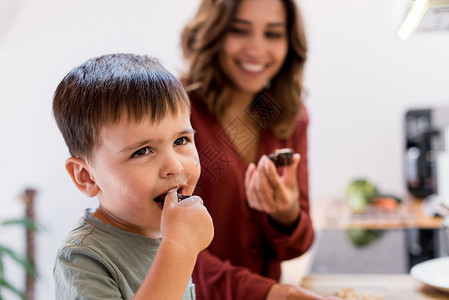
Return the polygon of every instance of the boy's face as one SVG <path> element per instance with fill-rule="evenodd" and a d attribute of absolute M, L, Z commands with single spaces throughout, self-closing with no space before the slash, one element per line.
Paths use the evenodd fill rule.
<path fill-rule="evenodd" d="M 90 165 L 90 173 L 99 189 L 98 196 L 100 205 L 94 215 L 116 227 L 155 238 L 160 236 L 160 227 L 162 206 L 153 199 L 174 188 L 181 194 L 192 195 L 200 173 L 200 167 L 197 150 L 194 144 L 194 132 L 191 126 L 188 112 L 181 111 L 175 116 L 169 115 L 159 123 L 153 123 L 147 120 L 137 123 L 123 120 L 116 124 L 105 126 L 100 133 L 101 145 L 94 150 L 92 161 Z"/>

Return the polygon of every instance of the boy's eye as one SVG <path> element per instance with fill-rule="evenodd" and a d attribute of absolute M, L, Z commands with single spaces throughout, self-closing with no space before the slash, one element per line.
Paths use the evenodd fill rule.
<path fill-rule="evenodd" d="M 132 154 L 132 158 L 137 157 L 143 156 L 151 153 L 150 149 L 147 147 L 143 147 L 145 148 L 142 148 L 138 150 Z"/>
<path fill-rule="evenodd" d="M 175 146 L 184 145 L 190 142 L 190 139 L 187 137 L 181 137 L 179 138 L 174 141 L 174 144 Z"/>

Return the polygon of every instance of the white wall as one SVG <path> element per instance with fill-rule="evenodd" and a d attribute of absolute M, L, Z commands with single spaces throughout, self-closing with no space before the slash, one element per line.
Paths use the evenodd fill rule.
<path fill-rule="evenodd" d="M 342 196 L 345 187 L 351 179 L 362 176 L 372 180 L 384 192 L 404 196 L 406 191 L 403 173 L 403 163 L 404 143 L 403 124 L 405 111 L 410 108 L 449 106 L 449 31 L 425 33 L 418 32 L 408 41 L 398 40 L 396 33 L 409 2 L 400 0 L 364 1 L 353 0 L 337 1 L 328 0 L 312 1 L 301 1 L 305 16 L 310 44 L 310 54 L 306 73 L 307 87 L 311 91 L 307 103 L 311 111 L 310 150 L 311 197 L 328 196 Z"/>
<path fill-rule="evenodd" d="M 26 186 L 38 189 L 37 213 L 39 220 L 47 229 L 38 236 L 38 265 L 41 275 L 38 288 L 39 300 L 53 298 L 52 268 L 55 252 L 60 241 L 77 220 L 85 207 L 96 207 L 96 200 L 86 198 L 75 189 L 64 169 L 64 161 L 69 155 L 51 114 L 52 95 L 58 83 L 69 70 L 89 58 L 107 53 L 120 52 L 146 53 L 160 57 L 168 68 L 176 74 L 183 68 L 183 62 L 179 46 L 179 32 L 198 6 L 199 0 L 132 0 L 128 1 L 108 0 L 46 0 L 36 1 L 24 0 L 7 33 L 0 42 L 0 180 L 1 198 L 0 219 L 21 216 L 23 207 L 17 197 Z M 405 192 L 403 173 L 403 116 L 406 108 L 445 105 L 449 105 L 449 32 L 417 34 L 405 42 L 396 39 L 396 31 L 405 11 L 404 0 L 299 0 L 306 22 L 310 51 L 305 75 L 309 96 L 306 101 L 311 116 L 310 137 L 310 183 L 312 200 L 321 197 L 341 197 L 348 182 L 355 177 L 365 176 L 377 183 L 382 190 L 403 196 Z M 0 241 L 9 241 L 19 248 L 23 245 L 20 231 L 2 231 Z M 20 283 L 23 275 L 12 266 L 9 272 Z"/>

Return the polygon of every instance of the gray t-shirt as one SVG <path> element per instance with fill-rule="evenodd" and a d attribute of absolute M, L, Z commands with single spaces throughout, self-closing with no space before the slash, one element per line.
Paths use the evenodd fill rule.
<path fill-rule="evenodd" d="M 57 254 L 55 266 L 53 272 L 56 290 L 56 299 L 68 300 L 73 299 L 131 299 L 142 283 L 152 263 L 162 239 L 152 239 L 136 234 L 124 231 L 108 224 L 94 217 L 87 209 L 77 226 L 71 231 Z M 182 300 L 195 300 L 195 286 L 190 280 Z"/>

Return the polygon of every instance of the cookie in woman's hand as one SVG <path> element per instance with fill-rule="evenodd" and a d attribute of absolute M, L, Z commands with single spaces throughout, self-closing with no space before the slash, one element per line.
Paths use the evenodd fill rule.
<path fill-rule="evenodd" d="M 283 149 L 278 149 L 268 155 L 268 158 L 273 161 L 277 168 L 280 167 L 291 165 L 293 161 L 293 156 L 294 152 L 293 149 L 287 148 L 281 148 Z"/>

